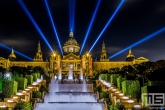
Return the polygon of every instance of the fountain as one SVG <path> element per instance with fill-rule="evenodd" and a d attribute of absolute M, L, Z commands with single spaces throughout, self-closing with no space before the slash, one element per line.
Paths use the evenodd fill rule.
<path fill-rule="evenodd" d="M 62 75 L 61 68 L 59 70 L 58 79 L 61 80 L 62 79 Z"/>
<path fill-rule="evenodd" d="M 69 70 L 69 72 L 68 79 L 71 80 L 73 80 L 73 72 L 71 67 Z"/>
<path fill-rule="evenodd" d="M 83 80 L 83 73 L 81 68 L 80 73 L 80 80 Z"/>
<path fill-rule="evenodd" d="M 85 79 L 82 80 L 80 76 L 80 78 L 83 82 L 83 84 L 76 84 L 74 83 L 70 84 L 69 82 L 64 84 L 63 83 L 59 83 L 60 81 L 59 79 L 55 79 L 53 76 L 51 83 L 50 85 L 49 83 L 49 93 L 47 93 L 44 99 L 44 102 L 42 103 L 37 103 L 36 106 L 34 110 L 103 110 L 105 109 L 103 103 L 98 103 L 95 95 L 93 92 L 93 85 L 91 84 L 87 84 Z M 72 81 L 74 81 L 73 78 L 72 68 L 70 68 L 69 72 L 69 76 L 67 80 Z M 60 72 L 59 74 L 61 74 Z M 64 80 L 63 78 L 62 80 Z"/>
<path fill-rule="evenodd" d="M 83 81 L 83 91 L 81 92 L 87 92 L 87 88 L 85 78 Z"/>

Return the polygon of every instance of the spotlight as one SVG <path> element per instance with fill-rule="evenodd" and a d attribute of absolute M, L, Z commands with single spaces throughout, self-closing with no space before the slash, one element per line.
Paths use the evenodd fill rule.
<path fill-rule="evenodd" d="M 17 54 L 26 58 L 32 61 L 33 59 L 19 52 L 15 50 L 14 50 L 16 54 Z M 10 48 L 7 46 L 1 43 L 0 42 L 0 46 L 7 49 L 11 51 L 13 49 L 11 48 Z"/>
<path fill-rule="evenodd" d="M 52 52 L 53 52 L 53 50 L 48 42 L 46 38 L 39 27 L 30 13 L 25 5 L 22 0 L 18 0 L 19 3 L 29 18 L 39 33 L 43 39 L 46 43 L 48 47 L 49 47 Z"/>
<path fill-rule="evenodd" d="M 70 0 L 70 4 L 69 8 L 70 6 L 69 12 L 70 10 L 70 28 L 74 33 L 74 20 L 75 16 L 74 18 L 75 14 L 75 0 Z"/>
<path fill-rule="evenodd" d="M 109 57 L 112 58 L 113 58 L 118 55 L 130 49 L 131 48 L 132 48 L 146 41 L 147 40 L 148 40 L 153 37 L 165 31 L 165 27 L 159 30 L 154 33 L 153 33 L 150 35 L 146 37 L 131 45 L 122 50 L 111 56 Z"/>
<path fill-rule="evenodd" d="M 121 2 L 111 17 L 105 26 L 96 40 L 90 49 L 89 52 L 91 52 L 91 51 L 97 42 L 104 32 L 108 26 L 111 22 L 112 20 L 115 16 L 120 8 L 124 2 L 124 0 L 121 1 Z"/>
<path fill-rule="evenodd" d="M 52 24 L 53 30 L 54 28 L 54 33 L 56 36 L 60 49 L 62 54 L 63 54 L 62 48 L 60 43 L 58 35 L 56 29 L 52 16 L 49 8 L 47 0 L 45 0 L 46 7 L 50 18 L 50 20 Z"/>
<path fill-rule="evenodd" d="M 92 18 L 89 26 L 84 40 L 82 47 L 80 51 L 80 55 L 81 54 L 84 47 L 86 41 L 89 33 L 92 25 L 97 12 L 98 8 L 100 4 L 101 0 L 98 0 L 98 2 L 96 6 L 96 9 L 95 10 Z"/>

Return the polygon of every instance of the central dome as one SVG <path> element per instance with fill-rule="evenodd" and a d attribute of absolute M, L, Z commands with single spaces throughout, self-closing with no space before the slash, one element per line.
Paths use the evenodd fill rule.
<path fill-rule="evenodd" d="M 71 31 L 69 35 L 69 39 L 64 43 L 64 48 L 63 46 L 64 52 L 64 54 L 73 53 L 78 54 L 80 49 L 78 42 L 77 42 L 73 36 L 73 32 Z"/>

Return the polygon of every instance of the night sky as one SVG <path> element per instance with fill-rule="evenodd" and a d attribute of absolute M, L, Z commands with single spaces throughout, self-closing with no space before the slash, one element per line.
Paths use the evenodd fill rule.
<path fill-rule="evenodd" d="M 137 41 L 143 38 L 164 27 L 165 27 L 165 0 L 125 0 L 125 2 L 115 17 L 102 36 L 99 41 L 95 46 L 91 53 L 94 59 L 99 57 L 103 40 L 104 40 L 107 50 L 110 56 L 132 44 Z M 19 4 L 17 0 L 0 0 L 0 42 L 30 57 L 33 58 L 37 50 L 37 46 L 40 39 L 44 60 L 50 55 L 50 51 L 46 44 L 25 13 Z M 43 0 L 23 0 L 27 7 L 49 42 L 53 49 L 60 51 L 47 11 L 46 7 Z M 92 16 L 96 5 L 98 0 L 76 0 L 75 15 L 75 25 L 74 36 L 76 40 L 77 40 L 81 47 L 89 25 Z M 69 0 L 48 0 L 49 5 L 60 41 L 62 46 L 68 38 L 70 29 L 69 22 Z M 119 4 L 122 0 L 102 0 L 97 13 L 96 18 L 94 22 L 88 37 L 86 44 L 84 48 L 84 52 L 89 50 L 96 39 Z M 136 58 L 142 56 L 150 59 L 150 61 L 155 61 L 165 59 L 165 31 L 155 37 L 131 49 Z M 127 51 L 111 59 L 113 61 L 121 61 L 125 60 L 128 51 Z M 1 47 L 0 48 L 0 57 L 7 58 L 11 52 Z M 17 60 L 28 60 L 18 55 L 17 55 Z"/>

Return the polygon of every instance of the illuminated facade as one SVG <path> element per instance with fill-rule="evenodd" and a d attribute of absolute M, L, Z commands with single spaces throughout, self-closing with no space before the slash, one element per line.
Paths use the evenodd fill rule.
<path fill-rule="evenodd" d="M 48 69 L 54 73 L 56 73 L 60 70 L 63 74 L 67 74 L 70 68 L 72 68 L 74 74 L 79 74 L 82 68 L 84 74 L 92 75 L 92 70 L 106 69 L 118 67 L 120 68 L 123 66 L 127 65 L 131 65 L 149 61 L 149 60 L 143 57 L 137 58 L 136 59 L 132 53 L 131 49 L 130 49 L 125 61 L 110 61 L 108 54 L 105 47 L 105 43 L 103 42 L 102 46 L 102 50 L 100 56 L 100 60 L 97 62 L 93 62 L 92 55 L 87 53 L 80 56 L 79 53 L 80 47 L 78 43 L 73 36 L 73 32 L 71 31 L 68 39 L 64 44 L 63 48 L 64 54 L 63 56 L 56 52 L 51 53 L 49 61 L 43 61 L 43 58 L 40 43 L 39 41 L 38 46 L 36 54 L 34 58 L 34 61 L 16 61 L 16 54 L 15 56 L 13 48 L 12 51 L 8 58 L 9 59 L 7 59 L 0 57 L 0 66 L 1 66 L 8 69 L 13 66 L 20 66 L 24 67 L 31 66 L 40 66 L 46 69 Z"/>

